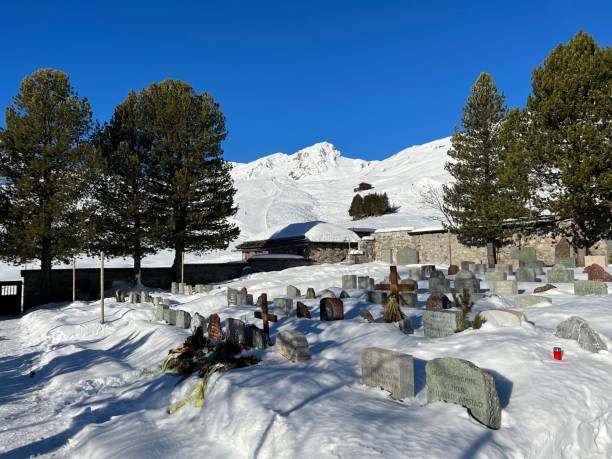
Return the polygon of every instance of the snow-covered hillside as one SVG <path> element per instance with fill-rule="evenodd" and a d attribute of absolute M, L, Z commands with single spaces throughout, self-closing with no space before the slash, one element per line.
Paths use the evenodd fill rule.
<path fill-rule="evenodd" d="M 246 239 L 273 226 L 315 220 L 322 220 L 347 226 L 374 227 L 420 226 L 427 224 L 431 211 L 420 209 L 418 202 L 418 193 L 427 185 L 440 186 L 451 179 L 444 169 L 451 138 L 445 138 L 422 145 L 411 147 L 397 153 L 382 161 L 367 161 L 343 157 L 333 144 L 326 142 L 318 143 L 292 154 L 276 153 L 246 164 L 235 163 L 232 173 L 237 190 L 236 200 L 239 209 L 235 219 L 242 231 L 241 239 Z M 370 183 L 374 188 L 371 192 L 386 192 L 391 202 L 400 207 L 397 213 L 353 222 L 348 215 L 348 209 L 354 194 L 353 189 L 361 182 Z"/>

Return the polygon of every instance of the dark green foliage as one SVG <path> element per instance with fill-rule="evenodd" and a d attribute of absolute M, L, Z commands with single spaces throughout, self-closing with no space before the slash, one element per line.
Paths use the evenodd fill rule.
<path fill-rule="evenodd" d="M 184 252 L 202 253 L 208 250 L 226 248 L 229 242 L 239 235 L 238 228 L 226 220 L 237 211 L 232 200 L 235 193 L 230 174 L 230 166 L 222 157 L 221 142 L 226 138 L 225 119 L 219 106 L 208 93 L 198 94 L 187 84 L 174 80 L 167 80 L 158 84 L 153 84 L 139 94 L 139 116 L 142 141 L 150 145 L 147 173 L 151 182 L 153 214 L 156 218 L 152 233 L 153 238 L 163 247 L 173 248 L 175 252 L 174 267 L 176 281 L 180 278 L 181 259 Z"/>
<path fill-rule="evenodd" d="M 481 314 L 477 314 L 472 323 L 472 328 L 475 329 L 480 329 L 485 322 L 486 324 L 486 319 L 483 318 Z"/>
<path fill-rule="evenodd" d="M 463 113 L 462 122 L 463 131 L 456 130 L 452 138 L 452 146 L 448 154 L 453 160 L 446 163 L 445 168 L 454 177 L 454 182 L 443 186 L 445 209 L 457 225 L 454 229 L 460 241 L 468 245 L 482 246 L 486 245 L 489 249 L 489 265 L 496 263 L 495 248 L 509 241 L 514 231 L 503 224 L 510 219 L 524 218 L 527 214 L 524 202 L 517 198 L 513 188 L 500 179 L 500 169 L 504 168 L 502 141 L 502 128 L 507 112 L 504 102 L 504 96 L 498 92 L 495 83 L 489 74 L 483 72 L 474 84 Z"/>
<path fill-rule="evenodd" d="M 570 223 L 563 231 L 570 237 L 575 248 L 584 250 L 599 240 L 612 237 L 612 47 L 601 48 L 588 33 L 580 31 L 567 45 L 560 44 L 549 54 L 544 63 L 532 72 L 532 93 L 528 98 L 524 117 L 528 120 L 526 142 L 526 163 L 531 173 L 539 178 L 539 207 Z M 523 155 L 522 149 L 517 149 L 516 155 Z"/>
<path fill-rule="evenodd" d="M 19 263 L 27 259 L 40 260 L 42 272 L 41 300 L 48 298 L 52 263 L 59 261 L 66 262 L 81 251 L 91 233 L 89 195 L 95 154 L 86 139 L 92 127 L 91 109 L 87 99 L 80 99 L 71 86 L 67 75 L 57 70 L 42 69 L 25 78 L 21 83 L 20 90 L 6 110 L 6 127 L 0 131 L 0 174 L 6 181 L 0 188 L 0 199 L 2 222 L 0 229 L 0 256 L 8 262 Z"/>
<path fill-rule="evenodd" d="M 155 218 L 152 208 L 152 197 L 154 190 L 148 174 L 150 159 L 151 142 L 141 134 L 138 97 L 136 93 L 131 91 L 125 101 L 117 106 L 111 120 L 94 134 L 94 143 L 98 148 L 103 160 L 94 188 L 94 200 L 98 207 L 96 222 L 97 235 L 88 249 L 97 251 L 102 250 L 108 255 L 125 257 L 130 256 L 134 259 L 135 278 L 139 278 L 141 259 L 146 255 L 154 252 L 155 246 L 152 235 Z"/>
<path fill-rule="evenodd" d="M 474 305 L 470 293 L 468 289 L 464 289 L 462 294 L 459 295 L 453 294 L 453 298 L 455 305 L 461 309 L 462 313 L 462 330 L 468 329 L 468 317 Z"/>
<path fill-rule="evenodd" d="M 388 197 L 386 193 L 371 193 L 363 197 L 358 194 L 354 196 L 349 209 L 349 215 L 355 220 L 373 216 L 377 216 L 393 212 L 394 208 L 390 205 Z"/>

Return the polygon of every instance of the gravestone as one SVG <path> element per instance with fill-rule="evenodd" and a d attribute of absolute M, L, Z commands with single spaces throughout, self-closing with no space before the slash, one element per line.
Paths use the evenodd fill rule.
<path fill-rule="evenodd" d="M 520 267 L 516 270 L 515 275 L 515 277 L 517 282 L 536 282 L 536 276 L 535 272 L 532 268 L 524 267 Z"/>
<path fill-rule="evenodd" d="M 188 295 L 193 295 L 194 291 L 193 286 L 189 285 L 190 284 L 185 284 L 184 291 L 185 294 Z"/>
<path fill-rule="evenodd" d="M 164 310 L 165 306 L 161 304 L 158 304 L 156 307 L 156 315 L 155 317 L 157 321 L 163 321 L 164 319 Z"/>
<path fill-rule="evenodd" d="M 470 271 L 471 269 L 471 265 L 475 265 L 475 263 L 470 261 L 463 261 L 460 263 L 461 269 L 461 270 Z"/>
<path fill-rule="evenodd" d="M 547 275 L 547 279 L 549 283 L 572 283 L 574 280 L 574 270 L 568 269 L 562 265 L 556 264 L 548 270 Z"/>
<path fill-rule="evenodd" d="M 342 281 L 341 281 L 343 290 L 344 289 L 350 289 L 357 288 L 357 276 L 355 275 L 342 275 Z"/>
<path fill-rule="evenodd" d="M 370 283 L 370 287 L 368 288 L 373 289 L 375 288 L 375 280 L 372 278 L 369 279 Z"/>
<path fill-rule="evenodd" d="M 447 273 L 450 277 L 450 275 L 454 275 L 458 273 L 459 271 L 459 267 L 456 265 L 450 265 L 447 271 Z"/>
<path fill-rule="evenodd" d="M 490 292 L 492 294 L 518 294 L 518 288 L 516 280 L 507 280 L 503 281 L 495 281 L 491 283 Z"/>
<path fill-rule="evenodd" d="M 187 311 L 181 310 L 177 310 L 176 313 L 176 326 L 185 329 L 189 329 L 191 324 L 191 316 Z"/>
<path fill-rule="evenodd" d="M 525 262 L 520 262 L 518 266 L 528 268 L 534 269 L 533 270 L 536 276 L 539 275 L 543 275 L 544 273 L 543 266 L 544 268 L 544 262 L 540 260 L 529 260 Z"/>
<path fill-rule="evenodd" d="M 507 309 L 493 309 L 480 312 L 479 315 L 491 324 L 500 327 L 520 327 L 523 321 L 527 323 L 527 318 L 520 312 Z"/>
<path fill-rule="evenodd" d="M 223 338 L 221 329 L 220 320 L 218 314 L 211 314 L 208 318 L 208 335 L 211 340 L 222 340 Z"/>
<path fill-rule="evenodd" d="M 254 325 L 251 325 L 250 328 L 251 330 L 250 335 L 252 339 L 250 346 L 256 349 L 266 349 L 270 345 L 270 341 L 269 337 L 265 332 L 265 331 L 261 329 Z"/>
<path fill-rule="evenodd" d="M 404 247 L 397 252 L 396 256 L 398 265 L 404 265 L 419 264 L 419 254 L 417 250 L 408 247 Z"/>
<path fill-rule="evenodd" d="M 168 324 L 172 325 L 176 325 L 177 317 L 177 310 L 175 309 L 169 309 L 168 316 L 168 321 L 167 319 Z"/>
<path fill-rule="evenodd" d="M 512 275 L 513 273 L 513 265 L 511 264 L 496 264 L 495 267 L 496 272 L 502 272 L 506 274 L 507 275 Z"/>
<path fill-rule="evenodd" d="M 228 287 L 227 290 L 227 304 L 230 306 L 234 306 L 238 305 L 238 300 L 237 298 L 239 291 L 235 289 Z"/>
<path fill-rule="evenodd" d="M 423 280 L 429 279 L 431 273 L 435 271 L 436 270 L 435 265 L 423 265 L 421 268 L 421 276 Z"/>
<path fill-rule="evenodd" d="M 381 261 L 388 264 L 392 264 L 393 263 L 392 250 L 390 249 L 383 249 L 379 252 L 381 252 Z"/>
<path fill-rule="evenodd" d="M 428 281 L 428 288 L 431 293 L 435 292 L 448 293 L 450 290 L 450 281 L 444 278 L 437 277 L 431 276 Z"/>
<path fill-rule="evenodd" d="M 162 304 L 169 306 L 170 304 L 170 299 L 168 298 L 162 298 Z"/>
<path fill-rule="evenodd" d="M 130 303 L 134 304 L 135 303 L 140 303 L 140 297 L 139 293 L 135 292 L 130 292 L 129 297 L 129 299 Z"/>
<path fill-rule="evenodd" d="M 362 350 L 361 357 L 362 381 L 363 384 L 371 387 L 380 388 L 389 392 L 394 399 L 401 400 L 414 396 L 414 376 L 413 357 L 410 355 L 382 348 L 370 347 Z"/>
<path fill-rule="evenodd" d="M 286 287 L 286 293 L 288 297 L 301 297 L 301 291 L 296 287 L 292 285 L 290 285 Z"/>
<path fill-rule="evenodd" d="M 420 269 L 413 269 L 409 271 L 409 273 L 408 277 L 412 280 L 416 281 L 417 282 L 421 280 L 423 280 L 422 274 Z"/>
<path fill-rule="evenodd" d="M 568 240 L 564 235 L 560 240 L 555 246 L 555 258 L 570 258 L 572 254 L 571 245 Z"/>
<path fill-rule="evenodd" d="M 428 403 L 439 401 L 449 402 L 466 407 L 475 419 L 490 428 L 497 429 L 501 428 L 501 408 L 494 377 L 467 360 L 446 357 L 433 359 L 426 364 L 427 398 Z"/>
<path fill-rule="evenodd" d="M 169 306 L 167 305 L 162 305 L 164 306 L 163 311 L 163 321 L 166 321 L 164 322 L 169 323 L 170 321 L 170 314 L 171 310 Z"/>
<path fill-rule="evenodd" d="M 330 298 L 324 298 L 320 300 L 320 321 L 325 321 L 344 320 L 344 309 L 342 300 L 338 299 Z"/>
<path fill-rule="evenodd" d="M 358 276 L 357 279 L 357 284 L 358 288 L 363 289 L 369 289 L 370 287 L 370 280 L 369 276 Z"/>
<path fill-rule="evenodd" d="M 461 326 L 462 312 L 458 310 L 444 309 L 437 310 L 431 309 L 426 309 L 423 314 L 423 326 L 425 336 L 432 338 L 437 338 L 450 336 L 459 331 L 461 331 Z"/>
<path fill-rule="evenodd" d="M 320 298 L 337 298 L 336 294 L 332 291 L 328 289 L 326 289 L 320 292 Z"/>
<path fill-rule="evenodd" d="M 485 274 L 487 271 L 487 265 L 485 264 L 475 264 L 472 270 L 475 274 Z"/>
<path fill-rule="evenodd" d="M 572 269 L 576 268 L 576 260 L 573 256 L 569 258 L 555 258 L 555 265 L 560 265 L 568 269 Z"/>
<path fill-rule="evenodd" d="M 606 258 L 604 255 L 592 255 L 590 256 L 585 256 L 585 266 L 592 266 L 590 265 L 596 264 L 602 267 L 604 267 L 608 265 Z"/>
<path fill-rule="evenodd" d="M 295 330 L 291 331 L 286 330 L 279 333 L 276 335 L 275 351 L 287 359 L 296 362 L 308 360 L 310 359 L 310 354 L 307 340 L 304 333 Z"/>
<path fill-rule="evenodd" d="M 274 298 L 273 303 L 274 313 L 281 316 L 291 316 L 293 313 L 293 299 L 289 298 Z"/>
<path fill-rule="evenodd" d="M 572 339 L 577 341 L 580 347 L 588 351 L 596 353 L 600 350 L 607 350 L 607 346 L 598 333 L 590 327 L 587 321 L 577 316 L 573 316 L 558 324 L 555 336 L 565 339 Z"/>
<path fill-rule="evenodd" d="M 192 331 L 194 331 L 199 327 L 201 327 L 203 331 L 204 330 L 206 329 L 207 325 L 207 321 L 205 317 L 196 312 L 191 317 L 191 325 L 190 327 Z"/>
<path fill-rule="evenodd" d="M 349 298 L 351 297 L 348 292 L 344 291 L 346 290 L 341 290 L 339 297 L 339 298 L 344 299 Z"/>
<path fill-rule="evenodd" d="M 418 297 L 416 292 L 399 292 L 399 295 L 401 299 L 400 304 L 402 306 L 413 308 L 418 308 Z"/>
<path fill-rule="evenodd" d="M 464 270 L 460 270 L 455 276 L 454 283 L 454 288 L 455 292 L 462 294 L 466 288 L 470 293 L 480 293 L 480 279 L 476 278 L 475 273 L 468 271 Z"/>
<path fill-rule="evenodd" d="M 507 280 L 507 273 L 502 271 L 495 271 L 493 272 L 489 272 L 485 273 L 485 278 L 488 283 L 495 281 Z"/>
<path fill-rule="evenodd" d="M 179 289 L 178 284 L 177 282 L 172 282 L 171 285 L 171 294 L 175 295 L 179 293 Z"/>
<path fill-rule="evenodd" d="M 589 281 L 612 282 L 612 276 L 601 266 L 597 264 L 593 264 L 585 268 L 584 272 L 587 272 Z"/>
<path fill-rule="evenodd" d="M 444 294 L 440 292 L 433 292 L 428 298 L 426 302 L 426 309 L 447 309 L 453 306 L 449 298 Z"/>
<path fill-rule="evenodd" d="M 389 292 L 381 290 L 373 290 L 369 292 L 371 293 L 369 298 L 370 302 L 377 304 L 383 304 L 387 301 L 389 294 Z"/>
<path fill-rule="evenodd" d="M 413 334 L 414 332 L 410 318 L 406 317 L 398 322 L 399 328 L 404 334 Z"/>
<path fill-rule="evenodd" d="M 312 288 L 308 288 L 306 294 L 305 298 L 308 299 L 315 299 L 316 297 L 315 290 Z"/>
<path fill-rule="evenodd" d="M 305 318 L 309 319 L 312 317 L 308 308 L 305 304 L 301 302 L 297 302 L 297 310 L 296 310 L 298 319 L 299 318 Z"/>
<path fill-rule="evenodd" d="M 183 282 L 179 283 L 178 284 L 178 294 L 184 295 L 185 293 L 185 283 L 181 283 Z"/>
<path fill-rule="evenodd" d="M 227 318 L 225 322 L 226 332 L 226 340 L 242 345 L 249 346 L 252 342 L 252 331 L 251 327 L 241 320 L 233 318 Z"/>
<path fill-rule="evenodd" d="M 535 295 L 515 295 L 512 300 L 515 306 L 520 307 L 527 307 L 532 306 L 536 304 L 544 304 L 542 303 L 552 304 L 552 299 L 546 297 Z"/>
<path fill-rule="evenodd" d="M 574 282 L 574 294 L 579 296 L 592 295 L 608 295 L 608 290 L 607 285 L 603 282 L 596 281 L 582 280 L 578 280 Z"/>
<path fill-rule="evenodd" d="M 236 294 L 236 301 L 237 305 L 253 305 L 253 295 L 241 291 Z"/>
<path fill-rule="evenodd" d="M 367 321 L 369 323 L 374 323 L 374 319 L 370 311 L 366 309 L 361 309 L 359 313 L 359 316 L 363 319 Z"/>
<path fill-rule="evenodd" d="M 117 289 L 115 293 L 115 298 L 116 302 L 121 303 L 125 302 L 125 295 L 121 289 Z"/>

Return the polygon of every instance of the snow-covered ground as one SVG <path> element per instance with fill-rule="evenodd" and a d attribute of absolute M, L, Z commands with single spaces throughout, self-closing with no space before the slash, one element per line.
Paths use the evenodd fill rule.
<path fill-rule="evenodd" d="M 531 322 L 519 328 L 497 328 L 487 322 L 481 330 L 470 330 L 442 339 L 425 338 L 421 326 L 422 309 L 404 309 L 417 329 L 414 335 L 403 335 L 395 325 L 381 323 L 382 308 L 359 297 L 345 300 L 345 321 L 319 322 L 318 300 L 303 300 L 313 312 L 313 319 L 283 318 L 271 326 L 272 338 L 281 330 L 299 329 L 307 335 L 312 360 L 291 364 L 271 349 L 253 352 L 262 358 L 261 364 L 214 377 L 202 408 L 187 406 L 172 416 L 165 409 L 188 394 L 198 382 L 195 376 L 184 378 L 173 375 L 148 375 L 144 372 L 158 368 L 170 348 L 179 345 L 189 332 L 155 322 L 152 304 L 120 304 L 106 298 L 106 325 L 99 324 L 99 304 L 81 302 L 37 308 L 20 319 L 0 320 L 0 457 L 16 458 L 39 454 L 45 457 L 110 458 L 196 457 L 225 458 L 363 458 L 367 457 L 500 458 L 603 458 L 612 456 L 612 356 L 606 350 L 595 354 L 582 350 L 576 342 L 554 338 L 555 325 L 574 314 L 585 318 L 612 347 L 612 295 L 574 297 L 571 284 L 558 284 L 559 288 L 545 293 L 554 302 L 521 309 Z M 366 275 L 381 279 L 388 274 L 388 265 L 374 263 L 362 265 L 320 265 L 250 275 L 203 294 L 171 297 L 173 306 L 207 315 L 214 312 L 262 325 L 253 315 L 254 307 L 225 307 L 225 287 L 245 287 L 256 296 L 265 291 L 270 299 L 284 294 L 287 284 L 319 290 L 340 285 L 342 273 Z M 442 403 L 426 404 L 425 365 L 428 360 L 445 356 L 465 358 L 494 374 L 502 407 L 502 428 L 494 432 L 473 420 L 462 406 Z M 386 392 L 360 385 L 360 351 L 371 345 L 414 355 L 416 397 L 402 402 L 391 400 Z M 509 307 L 508 297 L 489 297 L 477 303 L 477 310 Z M 357 316 L 360 309 L 369 308 L 378 323 L 367 324 Z M 554 345 L 566 350 L 562 362 L 551 359 Z M 519 289 L 529 292 L 542 283 L 519 283 Z M 422 289 L 418 299 L 423 302 L 428 295 Z M 401 267 L 400 276 L 406 276 L 407 268 Z M 578 268 L 576 278 L 585 278 Z"/>

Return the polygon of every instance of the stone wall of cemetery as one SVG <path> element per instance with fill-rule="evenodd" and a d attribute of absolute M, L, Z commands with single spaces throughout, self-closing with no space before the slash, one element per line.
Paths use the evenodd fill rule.
<path fill-rule="evenodd" d="M 453 264 L 458 264 L 462 261 L 471 261 L 485 263 L 487 259 L 486 248 L 462 245 L 457 239 L 456 235 L 441 231 L 435 232 L 412 233 L 407 230 L 374 233 L 374 241 L 368 241 L 362 242 L 362 250 L 367 247 L 373 255 L 373 260 L 384 261 L 383 254 L 384 250 L 392 250 L 393 263 L 397 262 L 396 255 L 398 250 L 404 247 L 409 247 L 419 251 L 420 261 L 424 263 L 451 264 L 449 257 L 449 245 Z M 538 259 L 543 260 L 544 264 L 550 266 L 554 264 L 554 248 L 560 237 L 555 237 L 549 234 L 535 237 L 522 241 L 522 247 L 535 247 Z M 499 249 L 498 258 L 500 263 L 511 263 L 511 250 L 519 245 L 510 245 Z M 589 252 L 594 255 L 606 253 L 607 247 L 606 243 L 602 242 L 594 245 Z"/>

